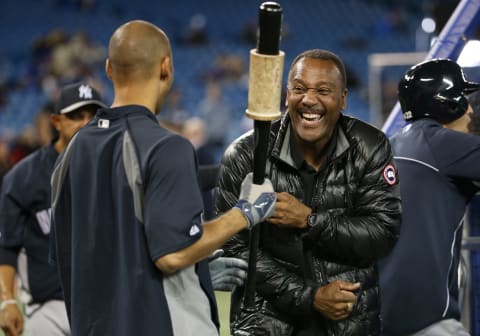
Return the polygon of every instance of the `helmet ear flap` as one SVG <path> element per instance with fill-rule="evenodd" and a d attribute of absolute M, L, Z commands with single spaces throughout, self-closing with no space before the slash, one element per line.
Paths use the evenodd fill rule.
<path fill-rule="evenodd" d="M 456 110 L 457 110 L 454 114 L 455 116 L 459 116 L 452 120 L 452 121 L 462 116 L 467 112 L 469 103 L 468 100 L 465 95 L 462 94 L 461 100 L 457 102 L 456 106 Z"/>
<path fill-rule="evenodd" d="M 403 116 L 406 121 L 412 120 L 413 116 L 412 112 L 408 109 L 406 100 L 402 97 L 404 96 L 399 96 L 399 102 L 403 112 Z"/>
<path fill-rule="evenodd" d="M 453 97 L 449 97 L 438 95 L 437 94 L 434 98 L 436 102 L 431 107 L 431 111 L 436 111 L 429 116 L 434 119 L 443 124 L 449 123 L 459 118 L 465 114 L 468 108 L 468 101 L 464 94 L 462 93 L 457 96 Z"/>

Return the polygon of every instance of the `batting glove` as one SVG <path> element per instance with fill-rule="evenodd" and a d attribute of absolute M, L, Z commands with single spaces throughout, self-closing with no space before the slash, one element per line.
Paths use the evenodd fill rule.
<path fill-rule="evenodd" d="M 240 196 L 238 201 L 235 207 L 239 208 L 247 219 L 248 223 L 248 228 L 252 228 L 255 225 L 263 221 L 268 217 L 272 215 L 275 209 L 276 199 L 276 194 L 273 189 L 271 181 L 267 178 L 265 178 L 263 184 L 259 185 L 253 183 L 253 173 L 249 173 L 242 182 Z"/>
<path fill-rule="evenodd" d="M 237 286 L 242 286 L 247 276 L 248 263 L 243 260 L 236 258 L 226 257 L 222 257 L 224 251 L 220 249 L 215 251 L 209 259 L 209 267 L 213 288 L 218 291 L 232 291 Z"/>

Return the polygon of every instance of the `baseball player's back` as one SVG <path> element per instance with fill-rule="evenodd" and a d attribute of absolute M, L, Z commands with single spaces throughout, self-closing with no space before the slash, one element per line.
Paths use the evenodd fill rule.
<path fill-rule="evenodd" d="M 53 208 L 58 246 L 57 254 L 63 284 L 73 284 L 65 291 L 73 335 L 156 335 L 160 327 L 163 335 L 180 335 L 186 324 L 176 318 L 175 310 L 181 309 L 196 330 L 202 330 L 201 335 L 213 335 L 217 334 L 215 305 L 206 263 L 201 263 L 183 270 L 172 276 L 164 277 L 155 266 L 154 261 L 161 256 L 193 242 L 201 236 L 200 216 L 203 206 L 199 188 L 191 188 L 197 184 L 194 148 L 187 140 L 160 127 L 152 113 L 140 106 L 128 106 L 119 108 L 99 110 L 96 118 L 73 139 L 54 175 L 58 177 L 62 170 L 65 178 L 56 182 Z M 189 301 L 190 309 L 184 306 Z"/>

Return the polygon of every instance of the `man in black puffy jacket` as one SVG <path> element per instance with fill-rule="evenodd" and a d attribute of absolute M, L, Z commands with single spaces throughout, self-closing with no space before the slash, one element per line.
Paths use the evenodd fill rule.
<path fill-rule="evenodd" d="M 259 325 L 270 335 L 280 336 L 333 335 L 379 335 L 381 326 L 379 316 L 380 304 L 376 261 L 390 252 L 398 237 L 401 209 L 397 173 L 389 141 L 381 131 L 359 120 L 343 115 L 347 94 L 345 69 L 342 61 L 333 53 L 323 50 L 310 50 L 299 55 L 293 62 L 289 71 L 286 100 L 287 113 L 271 127 L 266 174 L 271 180 L 277 193 L 276 213 L 261 228 L 260 249 L 258 253 L 256 284 L 256 300 L 262 321 Z M 238 197 L 242 178 L 253 169 L 254 134 L 250 132 L 237 139 L 225 152 L 216 190 L 216 211 L 223 212 L 230 208 Z M 248 260 L 248 233 L 244 230 L 225 244 L 226 254 Z M 238 288 L 232 297 L 232 321 L 236 320 L 240 308 L 242 289 Z"/>

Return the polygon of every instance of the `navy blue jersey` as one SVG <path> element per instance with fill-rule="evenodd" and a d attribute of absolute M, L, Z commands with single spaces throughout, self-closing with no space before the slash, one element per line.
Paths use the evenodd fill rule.
<path fill-rule="evenodd" d="M 189 246 L 201 237 L 202 229 L 200 221 L 203 205 L 197 179 L 197 166 L 194 148 L 187 140 L 160 127 L 152 113 L 139 105 L 111 109 L 101 109 L 90 123 L 79 131 L 63 154 L 52 177 L 52 210 L 56 240 L 56 259 L 58 264 L 73 336 L 136 335 L 163 335 L 167 336 L 214 335 L 218 333 L 218 318 L 207 263 L 203 262 L 178 272 L 171 276 L 164 276 L 154 263 L 160 257 Z"/>
<path fill-rule="evenodd" d="M 57 273 L 56 268 L 48 262 L 50 226 L 50 179 L 58 154 L 51 145 L 39 149 L 28 156 L 14 166 L 5 176 L 3 180 L 0 197 L 0 248 L 12 250 L 18 250 L 24 246 L 27 256 L 27 266 L 29 285 L 33 302 L 38 303 L 54 299 L 63 299 L 62 293 Z M 0 259 L 0 264 L 5 264 L 5 260 Z"/>
<path fill-rule="evenodd" d="M 389 256 L 380 262 L 381 302 L 384 335 L 404 335 L 412 333 L 443 319 L 454 318 L 459 319 L 458 292 L 457 273 L 465 211 L 468 203 L 477 189 L 475 181 L 480 181 L 480 137 L 443 128 L 440 124 L 430 119 L 421 119 L 405 127 L 391 139 L 396 163 L 398 167 L 402 202 L 402 221 L 399 240 Z"/>

